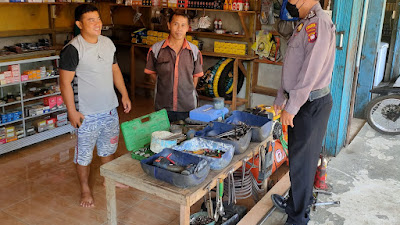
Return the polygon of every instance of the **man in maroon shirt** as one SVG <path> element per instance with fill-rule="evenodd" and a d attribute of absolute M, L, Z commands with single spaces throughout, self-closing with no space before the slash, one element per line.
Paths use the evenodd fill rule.
<path fill-rule="evenodd" d="M 197 47 L 185 39 L 189 26 L 189 19 L 187 15 L 182 13 L 175 13 L 170 18 L 168 25 L 170 32 L 168 39 L 157 43 L 152 46 L 148 52 L 147 63 L 145 73 L 151 75 L 152 79 L 156 80 L 155 101 L 155 110 L 166 109 L 171 122 L 183 120 L 189 116 L 189 111 L 197 107 L 197 94 L 195 89 L 199 77 L 203 76 L 202 61 L 202 57 L 201 53 Z"/>

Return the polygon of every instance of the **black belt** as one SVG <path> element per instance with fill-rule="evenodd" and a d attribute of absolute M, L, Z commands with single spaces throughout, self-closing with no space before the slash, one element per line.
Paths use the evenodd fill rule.
<path fill-rule="evenodd" d="M 330 93 L 330 89 L 328 85 L 327 87 L 321 89 L 315 90 L 310 92 L 308 99 L 308 101 L 312 102 L 313 101 L 317 99 L 321 98 L 329 94 Z M 289 99 L 289 93 L 285 91 L 284 90 L 284 95 L 286 99 Z"/>

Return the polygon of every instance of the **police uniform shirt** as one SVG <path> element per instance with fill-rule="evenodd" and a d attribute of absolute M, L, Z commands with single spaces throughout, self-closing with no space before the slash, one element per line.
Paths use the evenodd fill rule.
<path fill-rule="evenodd" d="M 287 101 L 284 109 L 292 115 L 296 115 L 300 108 L 307 100 L 311 91 L 321 89 L 330 85 L 334 65 L 336 44 L 335 33 L 335 27 L 331 19 L 323 10 L 319 2 L 311 9 L 309 14 L 299 22 L 293 34 L 288 43 L 288 48 L 286 52 L 282 74 L 282 82 L 275 103 L 277 105 L 282 105 Z M 285 90 L 289 95 L 287 100 L 284 94 Z"/>

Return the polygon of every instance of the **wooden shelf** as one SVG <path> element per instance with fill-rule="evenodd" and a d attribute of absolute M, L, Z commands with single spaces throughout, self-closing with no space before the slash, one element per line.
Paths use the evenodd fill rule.
<path fill-rule="evenodd" d="M 255 59 L 254 62 L 259 63 L 269 64 L 274 65 L 278 65 L 283 66 L 283 62 L 277 62 L 271 61 L 267 59 Z"/>
<path fill-rule="evenodd" d="M 209 38 L 222 39 L 235 40 L 239 39 L 243 39 L 248 38 L 244 35 L 240 35 L 226 34 L 219 34 L 212 32 L 205 32 L 191 31 L 186 33 L 189 35 L 190 35 L 202 37 Z"/>
<path fill-rule="evenodd" d="M 273 88 L 271 88 L 260 86 L 256 86 L 252 88 L 252 93 L 254 93 L 266 95 L 276 97 L 277 95 L 278 90 Z"/>
<path fill-rule="evenodd" d="M 243 105 L 247 103 L 248 101 L 245 99 L 240 98 L 236 98 L 237 104 L 237 106 Z M 213 98 L 205 96 L 199 95 L 198 98 L 202 100 L 211 101 L 213 101 Z M 226 104 L 232 105 L 232 100 L 226 100 L 224 101 L 225 103 Z"/>
<path fill-rule="evenodd" d="M 52 50 L 34 51 L 26 53 L 16 54 L 15 54 L 0 56 L 0 62 L 5 62 L 19 60 L 37 58 L 46 57 L 54 55 L 56 52 L 55 50 L 51 49 Z"/>
<path fill-rule="evenodd" d="M 60 5 L 77 4 L 89 4 L 86 2 L 1 2 L 0 5 Z"/>
<path fill-rule="evenodd" d="M 39 35 L 48 34 L 52 33 L 52 31 L 49 27 L 48 29 L 41 29 L 23 30 L 16 30 L 4 31 L 0 31 L 0 37 L 5 37 L 22 36 L 26 36 Z"/>
<path fill-rule="evenodd" d="M 109 4 L 112 6 L 126 7 L 141 8 L 153 8 L 151 7 L 158 8 L 170 8 L 176 10 L 192 10 L 201 11 L 218 12 L 240 13 L 243 13 L 254 14 L 257 12 L 253 11 L 245 11 L 227 10 L 216 9 L 198 8 L 189 8 L 171 7 L 167 7 L 153 6 L 135 5 L 114 4 Z"/>
<path fill-rule="evenodd" d="M 221 57 L 230 58 L 234 58 L 242 60 L 252 60 L 256 58 L 257 58 L 257 56 L 241 55 L 227 54 L 223 53 L 209 52 L 205 51 L 201 51 L 204 56 Z"/>

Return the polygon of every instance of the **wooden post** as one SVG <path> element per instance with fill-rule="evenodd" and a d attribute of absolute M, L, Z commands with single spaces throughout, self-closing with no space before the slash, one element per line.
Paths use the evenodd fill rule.
<path fill-rule="evenodd" d="M 367 105 L 371 98 L 371 93 L 369 92 L 373 85 L 377 55 L 378 50 L 381 40 L 385 8 L 386 4 L 386 0 L 374 0 L 369 2 L 369 6 L 364 41 L 362 53 L 362 57 L 360 67 L 360 75 L 358 81 L 358 86 L 356 94 L 355 111 L 355 116 L 359 118 L 364 118 L 364 109 L 366 105 Z"/>
<path fill-rule="evenodd" d="M 131 62 L 130 69 L 130 76 L 131 80 L 130 85 L 131 96 L 131 100 L 132 102 L 135 98 L 135 46 L 133 45 L 131 45 L 130 52 L 130 58 Z"/>
<path fill-rule="evenodd" d="M 108 224 L 111 225 L 117 225 L 117 221 L 116 202 L 115 181 L 110 179 L 111 178 L 105 178 L 106 191 L 107 209 L 107 214 Z"/>
<path fill-rule="evenodd" d="M 236 110 L 237 104 L 237 93 L 238 75 L 238 66 L 239 60 L 236 58 L 234 62 L 233 70 L 234 68 L 233 75 L 233 86 L 232 103 L 232 110 Z"/>
<path fill-rule="evenodd" d="M 180 225 L 189 225 L 190 223 L 190 206 L 188 202 L 186 205 L 180 205 Z"/>

